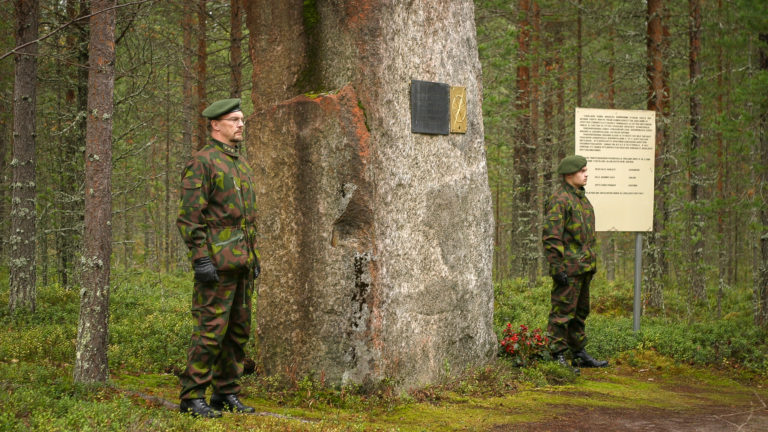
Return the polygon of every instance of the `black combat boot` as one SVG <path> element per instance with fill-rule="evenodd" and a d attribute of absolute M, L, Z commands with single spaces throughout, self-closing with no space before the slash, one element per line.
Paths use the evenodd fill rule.
<path fill-rule="evenodd" d="M 572 365 L 577 366 L 591 368 L 599 368 L 608 366 L 608 361 L 601 360 L 597 360 L 593 358 L 583 349 L 573 353 Z"/>
<path fill-rule="evenodd" d="M 576 375 L 580 375 L 580 369 L 574 365 L 570 365 L 565 358 L 563 350 L 559 353 L 553 353 L 553 359 L 562 366 L 567 369 L 572 371 Z"/>
<path fill-rule="evenodd" d="M 238 398 L 236 394 L 219 394 L 215 393 L 211 395 L 210 404 L 212 408 L 224 411 L 224 410 L 239 413 L 255 413 L 255 408 L 244 405 Z"/>
<path fill-rule="evenodd" d="M 182 399 L 180 403 L 180 413 L 189 413 L 196 417 L 211 418 L 218 418 L 222 416 L 222 412 L 212 409 L 202 397 L 197 399 Z"/>

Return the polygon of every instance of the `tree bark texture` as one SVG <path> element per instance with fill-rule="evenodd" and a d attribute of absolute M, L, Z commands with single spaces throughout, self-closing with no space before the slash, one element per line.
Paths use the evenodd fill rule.
<path fill-rule="evenodd" d="M 654 228 L 653 232 L 649 234 L 647 244 L 645 249 L 646 257 L 643 261 L 647 266 L 646 276 L 648 291 L 647 304 L 654 308 L 663 308 L 664 303 L 661 278 L 665 271 L 664 242 L 664 234 L 666 215 L 666 197 L 668 184 L 666 162 L 666 124 L 669 113 L 669 92 L 664 65 L 665 49 L 664 30 L 664 0 L 647 0 L 647 43 L 648 59 L 647 74 L 649 83 L 648 110 L 656 111 L 655 168 L 656 177 L 655 188 L 655 205 Z"/>
<path fill-rule="evenodd" d="M 305 12 L 303 0 L 285 0 L 278 2 L 267 0 L 253 0 L 246 3 L 246 25 L 250 32 L 249 47 L 253 64 L 252 87 L 252 100 L 256 111 L 304 92 L 309 86 L 305 79 L 302 87 L 299 82 L 303 74 L 307 74 L 306 64 L 308 56 L 307 41 L 307 31 L 317 29 L 317 10 L 309 6 Z M 309 29 L 305 27 L 305 13 L 308 17 L 307 22 Z"/>
<path fill-rule="evenodd" d="M 761 227 L 758 239 L 759 256 L 758 273 L 755 279 L 755 320 L 758 325 L 768 328 L 768 204 L 768 157 L 768 105 L 764 100 L 761 105 L 759 137 L 758 146 L 758 162 L 756 169 L 758 180 L 757 187 L 759 191 L 758 200 L 760 204 L 758 209 Z M 768 33 L 762 33 L 758 37 L 760 70 L 768 72 Z"/>
<path fill-rule="evenodd" d="M 230 74 L 231 78 L 230 93 L 230 98 L 240 98 L 242 91 L 242 51 L 241 46 L 243 35 L 242 36 L 243 16 L 242 0 L 231 0 L 230 5 Z"/>
<path fill-rule="evenodd" d="M 115 14 L 114 10 L 115 0 L 94 0 L 91 5 L 94 15 L 90 20 L 88 116 L 87 121 L 85 163 L 86 170 L 85 191 L 85 226 L 82 264 L 83 274 L 74 377 L 77 382 L 105 382 L 108 377 L 108 365 L 107 358 L 110 281 L 111 229 L 111 197 L 112 137 L 115 46 Z"/>
<path fill-rule="evenodd" d="M 517 88 L 516 109 L 519 113 L 514 150 L 515 190 L 518 195 L 516 217 L 517 225 L 511 240 L 515 257 L 515 274 L 528 276 L 529 283 L 533 283 L 538 272 L 537 260 L 540 254 L 540 240 L 538 219 L 539 209 L 536 203 L 538 187 L 538 153 L 536 128 L 538 105 L 536 101 L 536 85 L 534 81 L 536 74 L 534 46 L 537 5 L 530 0 L 518 0 L 519 22 L 518 45 Z"/>
<path fill-rule="evenodd" d="M 614 281 L 616 276 L 616 266 L 618 261 L 617 254 L 617 233 L 609 232 L 607 233 L 598 233 L 598 237 L 601 241 L 603 253 L 603 266 L 605 270 L 605 276 L 608 281 Z M 607 71 L 607 84 L 608 90 L 606 94 L 607 103 L 609 109 L 616 109 L 615 97 L 616 95 L 615 63 L 616 59 L 615 46 L 614 40 L 616 36 L 615 28 L 610 30 L 609 44 L 610 60 Z"/>
<path fill-rule="evenodd" d="M 258 179 L 260 246 L 263 274 L 259 279 L 257 322 L 260 361 L 266 373 L 304 375 L 315 371 L 335 383 L 375 383 L 388 378 L 404 389 L 434 382 L 445 374 L 490 360 L 497 350 L 492 325 L 493 301 L 492 275 L 493 231 L 492 207 L 485 160 L 481 109 L 482 97 L 472 1 L 464 0 L 437 4 L 425 1 L 352 0 L 344 2 L 288 2 L 268 7 L 252 1 L 246 6 L 254 73 L 253 106 L 263 109 L 249 117 L 260 126 L 249 131 L 248 154 L 259 156 L 251 161 Z M 467 88 L 468 133 L 443 136 L 411 133 L 409 88 L 411 79 L 441 82 Z"/>
<path fill-rule="evenodd" d="M 577 0 L 577 39 L 576 70 L 576 107 L 582 107 L 582 71 L 583 49 L 583 35 L 582 4 L 581 0 Z"/>
<path fill-rule="evenodd" d="M 171 195 L 171 174 L 172 170 L 171 159 L 172 146 L 171 127 L 171 111 L 174 107 L 170 99 L 171 91 L 171 73 L 169 68 L 166 74 L 166 92 L 168 99 L 165 109 L 165 118 L 166 130 L 164 160 L 164 190 L 165 194 L 164 201 L 164 212 L 163 245 L 162 252 L 165 273 L 170 272 L 170 262 L 172 258 L 172 247 L 171 249 L 172 239 L 170 231 L 172 222 L 171 217 L 171 208 L 175 208 L 172 203 Z"/>
<path fill-rule="evenodd" d="M 5 155 L 9 154 L 9 151 L 12 147 L 10 136 L 13 125 L 8 123 L 5 119 L 11 115 L 13 107 L 5 105 L 0 106 L 0 155 L 4 155 L 0 159 L 0 175 L 7 176 L 7 168 L 9 160 Z M 0 185 L 0 222 L 0 230 L 10 233 L 10 207 L 8 198 L 9 196 L 9 185 Z M 6 256 L 6 243 L 0 244 L 0 256 Z"/>
<path fill-rule="evenodd" d="M 206 4 L 206 0 L 198 0 L 197 21 L 196 85 L 197 95 L 197 113 L 201 113 L 207 106 L 207 93 L 206 89 L 207 71 L 207 40 L 206 29 L 207 23 Z M 207 127 L 208 123 L 204 117 L 197 115 L 198 120 L 197 125 L 197 149 L 202 148 L 206 143 L 208 134 Z"/>
<path fill-rule="evenodd" d="M 540 60 L 541 10 L 538 2 L 533 1 L 531 5 L 531 22 L 532 26 L 531 43 L 531 92 L 530 109 L 531 123 L 530 143 L 534 148 L 532 161 L 533 181 L 530 186 L 531 190 L 529 211 L 531 211 L 528 242 L 524 243 L 529 261 L 526 269 L 528 278 L 529 286 L 534 286 L 539 275 L 539 269 L 543 269 L 545 261 L 540 240 L 540 230 L 542 222 L 541 213 L 538 209 L 543 208 L 543 201 L 542 192 L 539 186 L 541 182 L 541 162 L 539 117 L 541 93 L 540 86 L 541 77 L 540 68 Z"/>
<path fill-rule="evenodd" d="M 9 307 L 11 312 L 23 310 L 32 313 L 36 307 L 36 210 L 35 147 L 37 59 L 38 44 L 34 43 L 20 50 L 15 56 L 15 76 L 13 106 L 13 154 L 12 163 L 13 179 L 11 185 L 12 206 L 11 211 L 11 232 L 8 239 L 10 251 L 9 267 L 10 277 Z M 38 18 L 39 8 L 37 0 L 17 0 L 15 4 L 17 17 L 16 38 L 16 46 L 38 39 Z"/>
<path fill-rule="evenodd" d="M 727 167 L 725 145 L 722 129 L 722 118 L 724 111 L 724 76 L 726 72 L 724 64 L 724 49 L 721 43 L 717 51 L 717 82 L 716 105 L 717 130 L 716 134 L 717 150 L 717 179 L 716 183 L 717 197 L 721 202 L 726 202 L 725 188 Z M 718 252 L 718 318 L 721 316 L 721 306 L 725 285 L 730 283 L 728 267 L 729 251 L 732 242 L 726 240 L 726 223 L 728 212 L 727 206 L 719 206 L 717 212 L 718 240 L 721 246 L 717 248 Z M 722 17 L 723 7 L 723 0 L 718 0 L 718 15 Z M 722 24 L 717 34 L 718 39 L 722 39 L 725 33 Z"/>
<path fill-rule="evenodd" d="M 57 271 L 60 284 L 67 289 L 71 289 L 78 284 L 79 276 L 78 259 L 82 237 L 84 206 L 81 187 L 84 181 L 84 168 L 82 164 L 82 149 L 85 139 L 88 86 L 88 69 L 81 66 L 73 66 L 66 61 L 60 65 L 62 77 L 65 77 L 64 94 L 61 109 L 65 124 L 72 124 L 62 136 L 58 147 L 59 157 L 58 171 L 59 179 L 58 186 L 61 198 L 56 203 L 56 210 L 59 216 L 54 219 L 57 224 L 56 239 Z M 67 49 L 72 55 L 71 60 L 77 65 L 86 65 L 88 61 L 89 28 L 86 22 L 82 22 L 68 31 L 65 41 Z M 70 21 L 90 13 L 88 2 L 84 0 L 68 0 L 65 5 L 66 16 Z"/>
<path fill-rule="evenodd" d="M 181 17 L 182 39 L 182 107 L 183 113 L 182 120 L 182 146 L 183 152 L 182 157 L 184 161 L 187 157 L 197 145 L 196 135 L 195 132 L 197 123 L 192 121 L 198 117 L 196 111 L 194 86 L 194 79 L 195 75 L 193 58 L 194 54 L 192 38 L 194 19 L 193 12 L 187 7 L 183 7 Z"/>
<path fill-rule="evenodd" d="M 691 205 L 691 210 L 689 216 L 689 231 L 691 247 L 689 249 L 690 271 L 690 293 L 692 302 L 703 300 L 705 296 L 705 286 L 703 262 L 704 249 L 703 230 L 704 224 L 701 207 L 701 185 L 705 173 L 698 172 L 702 169 L 700 156 L 702 131 L 701 124 L 701 103 L 697 85 L 701 72 L 701 62 L 699 58 L 701 50 L 701 27 L 702 23 L 701 8 L 701 0 L 689 0 L 689 74 L 690 96 L 689 102 L 690 110 L 690 134 L 689 189 Z"/>

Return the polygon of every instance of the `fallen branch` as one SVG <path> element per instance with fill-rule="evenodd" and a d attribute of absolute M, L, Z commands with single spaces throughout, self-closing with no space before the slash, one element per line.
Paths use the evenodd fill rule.
<path fill-rule="evenodd" d="M 749 424 L 753 417 L 755 412 L 764 410 L 768 408 L 766 404 L 759 395 L 758 393 L 753 390 L 753 392 L 762 406 L 755 407 L 747 410 L 734 413 L 712 416 L 717 419 L 725 422 L 737 428 L 736 431 L 741 431 L 748 424 Z M 739 416 L 741 415 L 747 415 L 746 419 L 743 423 L 739 424 L 729 421 L 724 417 Z"/>

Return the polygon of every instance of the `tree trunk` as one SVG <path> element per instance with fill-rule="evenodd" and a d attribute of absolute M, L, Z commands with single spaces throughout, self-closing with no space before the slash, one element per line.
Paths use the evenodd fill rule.
<path fill-rule="evenodd" d="M 494 210 L 495 214 L 494 247 L 494 256 L 495 282 L 501 282 L 505 278 L 507 263 L 506 254 L 504 253 L 505 247 L 504 242 L 502 242 L 501 220 L 502 210 L 504 206 L 502 199 L 502 180 L 501 169 L 502 165 L 500 156 L 502 147 L 500 144 L 495 146 L 496 154 L 496 176 L 495 201 Z"/>
<path fill-rule="evenodd" d="M 728 213 L 725 189 L 727 166 L 726 154 L 723 136 L 723 124 L 722 120 L 724 113 L 724 80 L 725 70 L 723 46 L 724 32 L 722 22 L 718 34 L 719 41 L 717 60 L 717 80 L 716 113 L 717 171 L 717 179 L 716 183 L 717 197 L 721 203 L 718 207 L 717 214 L 718 235 L 717 240 L 720 245 L 717 249 L 718 263 L 718 287 L 717 302 L 718 318 L 722 317 L 722 301 L 726 284 L 730 283 L 728 267 L 729 251 L 732 247 L 732 242 L 727 240 L 726 223 Z M 718 17 L 724 17 L 723 0 L 718 0 Z"/>
<path fill-rule="evenodd" d="M 90 17 L 88 114 L 87 121 L 85 161 L 86 172 L 85 193 L 85 223 L 83 263 L 83 286 L 81 297 L 74 375 L 75 382 L 105 382 L 108 377 L 108 364 L 107 360 L 110 281 L 111 229 L 112 120 L 113 108 L 115 45 L 115 0 L 92 0 L 93 12 L 105 11 Z"/>
<path fill-rule="evenodd" d="M 759 162 L 755 167 L 757 178 L 758 197 L 763 197 L 763 199 L 758 198 L 759 206 L 758 210 L 761 227 L 758 239 L 759 258 L 757 276 L 755 280 L 755 322 L 762 327 L 768 327 L 768 206 L 764 197 L 768 196 L 768 105 L 764 99 L 760 105 L 760 117 L 757 158 Z M 768 72 L 768 33 L 759 34 L 759 66 L 763 73 Z"/>
<path fill-rule="evenodd" d="M 647 281 L 645 285 L 648 289 L 647 302 L 648 306 L 659 309 L 664 307 L 664 300 L 662 286 L 662 278 L 665 273 L 664 235 L 666 216 L 666 199 L 668 183 L 668 173 L 666 159 L 666 124 L 669 111 L 669 91 L 666 80 L 666 72 L 664 66 L 665 53 L 664 48 L 666 43 L 664 39 L 665 30 L 663 21 L 664 13 L 664 0 L 647 0 L 647 42 L 648 62 L 647 73 L 649 84 L 648 109 L 656 112 L 657 122 L 655 144 L 655 150 L 656 158 L 655 163 L 656 183 L 654 229 L 648 237 L 648 242 L 645 250 L 646 254 L 647 271 L 645 273 Z"/>
<path fill-rule="evenodd" d="M 616 277 L 617 255 L 617 236 L 620 234 L 613 232 L 607 232 L 605 233 L 599 233 L 599 238 L 602 238 L 603 252 L 603 266 L 605 270 L 605 276 L 607 281 L 614 281 Z M 616 105 L 615 101 L 616 91 L 615 65 L 616 61 L 615 44 L 616 32 L 613 26 L 610 30 L 608 43 L 609 45 L 610 61 L 607 71 L 607 104 L 609 109 L 616 109 Z"/>
<path fill-rule="evenodd" d="M 577 0 L 577 30 L 576 34 L 577 42 L 576 65 L 576 107 L 582 107 L 582 62 L 583 54 L 582 56 L 583 48 L 582 21 L 582 9 L 581 0 Z"/>
<path fill-rule="evenodd" d="M 519 114 L 514 149 L 514 167 L 517 181 L 515 187 L 518 196 L 517 203 L 517 225 L 513 239 L 514 245 L 512 249 L 516 256 L 516 274 L 526 277 L 530 284 L 534 282 L 538 267 L 539 246 L 540 240 L 538 222 L 539 209 L 536 204 L 538 185 L 538 153 L 533 120 L 538 117 L 534 112 L 537 108 L 534 98 L 535 87 L 532 80 L 532 66 L 535 62 L 535 54 L 532 49 L 535 30 L 531 20 L 537 7 L 529 0 L 519 0 L 518 5 L 519 20 L 518 41 L 517 89 L 516 108 Z"/>
<path fill-rule="evenodd" d="M 242 91 L 242 56 L 241 51 L 243 16 L 242 0 L 230 0 L 230 71 L 231 75 L 230 94 L 230 98 L 240 98 Z"/>
<path fill-rule="evenodd" d="M 171 101 L 171 72 L 169 67 L 166 74 L 166 93 L 168 98 L 165 109 L 165 122 L 166 134 L 164 156 L 164 189 L 165 193 L 163 211 L 164 209 L 164 224 L 162 245 L 163 249 L 162 257 L 163 257 L 164 270 L 167 274 L 170 270 L 170 264 L 172 257 L 171 246 L 172 242 L 171 231 L 171 225 L 173 222 L 171 218 L 172 198 L 171 200 L 171 183 L 170 179 L 172 170 L 171 161 L 172 144 L 171 131 L 171 111 L 173 108 Z"/>
<path fill-rule="evenodd" d="M 58 150 L 59 159 L 58 168 L 59 181 L 57 186 L 60 198 L 55 202 L 56 212 L 59 216 L 55 218 L 57 226 L 56 236 L 57 272 L 60 285 L 67 289 L 71 289 L 77 284 L 79 276 L 78 258 L 81 252 L 80 245 L 82 233 L 83 199 L 81 187 L 84 180 L 82 160 L 82 147 L 85 140 L 88 82 L 88 71 L 86 67 L 72 66 L 62 62 L 61 75 L 65 77 L 64 92 L 61 109 L 66 126 L 65 131 L 61 136 L 61 144 Z M 77 65 L 84 65 L 88 63 L 88 27 L 82 20 L 78 25 L 70 28 L 65 39 L 67 51 L 72 53 L 70 60 Z M 89 14 L 88 2 L 84 0 L 67 0 L 65 4 L 66 17 L 70 20 Z"/>
<path fill-rule="evenodd" d="M 11 134 L 10 128 L 14 127 L 4 120 L 12 113 L 12 106 L 10 107 L 5 104 L 0 104 L 0 178 L 10 178 L 7 173 L 8 161 L 7 155 L 11 147 L 9 138 Z M 10 208 L 8 204 L 10 200 L 8 198 L 9 186 L 3 182 L 0 185 L 0 222 L 0 232 L 6 232 L 10 233 L 10 220 L 9 216 Z M 6 256 L 5 242 L 0 242 L 0 260 L 4 260 Z"/>
<path fill-rule="evenodd" d="M 705 299 L 704 259 L 703 254 L 705 248 L 703 227 L 704 223 L 701 206 L 700 186 L 704 173 L 699 172 L 701 168 L 701 159 L 699 155 L 701 151 L 701 104 L 698 86 L 698 81 L 701 74 L 701 64 L 699 58 L 701 50 L 701 0 L 689 0 L 689 48 L 690 124 L 690 141 L 689 180 L 690 210 L 688 219 L 690 246 L 689 250 L 690 286 L 691 307 L 696 302 Z"/>
<path fill-rule="evenodd" d="M 528 247 L 530 258 L 527 268 L 528 286 L 534 286 L 539 275 L 539 269 L 543 268 L 545 259 L 540 239 L 540 228 L 542 224 L 542 216 L 543 200 L 541 186 L 543 177 L 541 167 L 541 155 L 539 149 L 540 134 L 539 117 L 539 102 L 541 97 L 540 84 L 540 66 L 541 62 L 539 49 L 541 30 L 541 10 L 537 1 L 532 1 L 531 8 L 532 33 L 531 38 L 531 102 L 530 106 L 531 118 L 531 143 L 534 147 L 534 154 L 532 158 L 534 172 L 530 202 L 531 217 L 530 236 L 530 243 Z"/>
<path fill-rule="evenodd" d="M 316 10 L 311 7 L 314 2 L 304 2 L 300 0 L 285 0 L 278 2 L 270 0 L 253 0 L 246 2 L 246 21 L 250 34 L 249 44 L 250 54 L 253 64 L 252 87 L 252 98 L 255 111 L 309 90 L 308 85 L 310 81 L 306 76 L 310 74 L 306 66 L 308 53 L 307 46 L 307 31 L 317 28 Z M 310 28 L 305 28 L 305 17 Z M 300 91 L 302 77 L 304 87 Z M 258 29 L 258 33 L 254 33 L 254 29 Z"/>
<path fill-rule="evenodd" d="M 207 70 L 207 47 L 206 24 L 207 20 L 206 9 L 206 0 L 198 0 L 198 4 L 197 15 L 198 19 L 197 34 L 197 52 L 196 75 L 197 103 L 197 114 L 201 113 L 207 107 L 207 94 L 206 90 Z M 196 148 L 200 150 L 205 144 L 208 136 L 206 119 L 200 115 L 197 115 L 197 139 Z"/>
<path fill-rule="evenodd" d="M 180 25 L 182 29 L 182 51 L 181 55 L 182 75 L 182 160 L 186 160 L 188 156 L 197 145 L 197 141 L 195 138 L 195 133 L 198 115 L 196 109 L 194 87 L 194 51 L 192 45 L 192 36 L 194 21 L 194 17 L 193 12 L 187 3 L 182 3 L 182 16 Z"/>
<path fill-rule="evenodd" d="M 540 130 L 540 146 L 541 154 L 540 158 L 542 178 L 540 182 L 540 198 L 549 194 L 554 190 L 554 185 L 561 180 L 555 171 L 555 166 L 560 161 L 563 146 L 562 113 L 561 100 L 563 88 L 562 73 L 563 60 L 560 54 L 563 42 L 562 23 L 557 21 L 545 21 L 543 32 L 551 37 L 543 37 L 543 52 L 545 57 L 543 75 L 540 80 L 544 85 L 540 92 L 542 103 L 542 116 L 543 124 Z M 539 274 L 548 274 L 548 264 L 541 253 L 541 257 L 538 267 Z M 540 232 L 537 228 L 537 239 L 540 243 Z M 540 203 L 538 208 L 543 208 Z"/>
<path fill-rule="evenodd" d="M 11 313 L 18 311 L 34 312 L 36 307 L 36 209 L 35 148 L 37 61 L 38 43 L 33 43 L 19 50 L 15 57 L 15 77 L 13 103 L 14 111 L 14 133 L 12 166 L 13 170 L 13 178 L 11 188 L 12 201 L 11 218 L 12 222 L 9 240 L 11 257 L 9 261 L 10 279 L 9 306 Z M 38 0 L 17 0 L 15 3 L 17 16 L 16 41 L 17 46 L 33 41 L 38 38 Z"/>

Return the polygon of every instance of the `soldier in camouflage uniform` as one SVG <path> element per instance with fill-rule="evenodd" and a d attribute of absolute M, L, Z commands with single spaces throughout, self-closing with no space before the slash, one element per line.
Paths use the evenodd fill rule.
<path fill-rule="evenodd" d="M 239 99 L 226 99 L 214 103 L 203 111 L 202 115 L 210 120 L 210 142 L 192 156 L 182 174 L 180 208 L 177 223 L 180 233 L 188 247 L 195 274 L 194 292 L 191 310 L 195 326 L 192 334 L 186 369 L 179 381 L 182 385 L 180 411 L 203 417 L 221 417 L 221 410 L 239 412 L 254 412 L 254 408 L 243 405 L 237 397 L 240 390 L 239 379 L 243 372 L 244 350 L 250 334 L 253 281 L 260 270 L 255 239 L 256 235 L 255 225 L 256 205 L 252 171 L 240 154 L 239 146 L 243 139 L 244 122 Z M 210 406 L 205 399 L 206 387 L 213 385 Z"/>
<path fill-rule="evenodd" d="M 550 348 L 556 361 L 568 367 L 564 355 L 569 348 L 573 357 L 572 364 L 574 372 L 579 373 L 578 367 L 606 367 L 608 362 L 596 360 L 587 354 L 584 348 L 587 342 L 585 331 L 585 321 L 590 311 L 589 298 L 589 286 L 596 269 L 596 256 L 594 250 L 596 240 L 594 209 L 585 194 L 584 186 L 587 182 L 587 161 L 583 156 L 574 155 L 564 158 L 558 166 L 557 173 L 562 175 L 562 181 L 546 202 L 542 239 L 553 282 L 548 328 L 551 340 Z"/>

